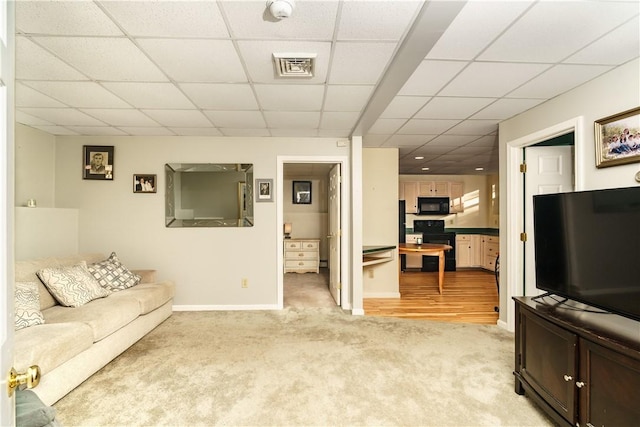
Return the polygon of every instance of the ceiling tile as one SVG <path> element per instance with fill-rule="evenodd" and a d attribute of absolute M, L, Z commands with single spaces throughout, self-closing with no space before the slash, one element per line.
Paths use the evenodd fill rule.
<path fill-rule="evenodd" d="M 543 102 L 543 100 L 537 99 L 508 99 L 502 98 L 483 109 L 471 117 L 473 119 L 488 119 L 505 120 L 529 109 Z"/>
<path fill-rule="evenodd" d="M 171 127 L 170 130 L 177 135 L 182 136 L 222 136 L 223 134 L 216 128 L 210 127 L 212 128 L 185 128 Z"/>
<path fill-rule="evenodd" d="M 130 106 L 127 103 L 96 83 L 90 82 L 72 82 L 64 81 L 60 82 L 40 81 L 32 81 L 27 83 L 32 88 L 65 104 L 79 108 L 125 108 Z"/>
<path fill-rule="evenodd" d="M 171 131 L 164 127 L 141 127 L 123 126 L 119 128 L 130 135 L 143 136 L 171 136 L 176 135 Z"/>
<path fill-rule="evenodd" d="M 402 146 L 420 146 L 425 144 L 434 139 L 438 135 L 428 135 L 424 134 L 418 135 L 403 135 L 395 134 L 390 137 L 385 143 L 385 145 Z"/>
<path fill-rule="evenodd" d="M 383 145 L 384 142 L 388 139 L 390 135 L 388 134 L 367 134 L 362 137 L 363 142 L 363 146 L 372 147 L 377 147 Z"/>
<path fill-rule="evenodd" d="M 472 98 L 458 97 L 454 98 L 444 97 L 435 97 L 423 108 L 415 115 L 415 118 L 434 119 L 464 119 L 469 117 L 495 100 L 495 98 Z"/>
<path fill-rule="evenodd" d="M 411 119 L 397 132 L 401 134 L 439 134 L 446 131 L 460 122 L 460 120 L 441 120 L 419 119 Z"/>
<path fill-rule="evenodd" d="M 112 15 L 128 34 L 135 36 L 158 37 L 156 36 L 172 37 L 229 38 L 225 23 L 215 2 L 205 1 L 105 1 L 100 4 Z"/>
<path fill-rule="evenodd" d="M 247 78 L 232 42 L 228 40 L 162 39 L 141 39 L 137 41 L 143 50 L 148 53 L 155 62 L 173 79 L 179 82 L 219 82 L 223 83 L 236 82 L 246 82 Z"/>
<path fill-rule="evenodd" d="M 456 147 L 444 146 L 431 146 L 429 143 L 418 148 L 410 154 L 412 155 L 419 156 L 440 155 L 451 151 Z"/>
<path fill-rule="evenodd" d="M 337 40 L 398 40 L 403 36 L 406 29 L 412 22 L 422 4 L 421 0 L 405 1 L 396 0 L 392 1 L 382 1 L 374 3 L 358 1 L 352 1 L 344 2 L 342 6 Z"/>
<path fill-rule="evenodd" d="M 15 113 L 15 118 L 17 122 L 25 125 L 32 126 L 53 125 L 53 123 L 49 121 L 45 120 L 41 118 L 25 112 L 21 109 L 17 109 Z"/>
<path fill-rule="evenodd" d="M 32 127 L 43 131 L 53 135 L 78 135 L 77 133 L 71 130 L 61 126 L 51 126 L 37 125 Z"/>
<path fill-rule="evenodd" d="M 439 135 L 428 143 L 428 147 L 439 146 L 460 147 L 465 145 L 471 142 L 477 138 L 477 136 L 465 135 Z"/>
<path fill-rule="evenodd" d="M 479 146 L 483 146 L 488 147 L 497 146 L 498 142 L 498 138 L 497 135 L 488 135 L 477 139 L 468 145 Z"/>
<path fill-rule="evenodd" d="M 422 61 L 398 93 L 398 95 L 415 95 L 432 96 L 438 94 L 441 88 L 454 78 L 467 64 L 466 62 L 440 61 L 430 61 Z"/>
<path fill-rule="evenodd" d="M 376 121 L 367 132 L 369 134 L 391 134 L 395 133 L 398 129 L 406 123 L 406 119 L 387 119 L 381 118 Z"/>
<path fill-rule="evenodd" d="M 270 132 L 272 137 L 317 137 L 319 132 L 315 129 L 271 129 Z"/>
<path fill-rule="evenodd" d="M 295 84 L 315 83 L 324 83 L 326 79 L 331 51 L 331 42 L 325 42 L 291 41 L 256 40 L 246 41 L 241 40 L 237 42 L 240 52 L 245 63 L 249 74 L 252 81 L 258 83 L 292 83 L 291 79 L 275 77 L 275 71 L 273 57 L 273 53 L 287 53 L 304 54 L 308 53 L 317 55 L 314 76 L 310 78 L 296 78 Z"/>
<path fill-rule="evenodd" d="M 491 61 L 540 62 L 554 63 L 560 61 L 623 23 L 638 12 L 637 3 L 573 1 L 543 1 L 537 3 L 480 55 L 478 59 Z"/>
<path fill-rule="evenodd" d="M 473 155 L 473 157 L 476 157 L 476 155 L 480 155 L 484 153 L 487 151 L 486 147 L 478 146 L 467 145 L 458 148 L 451 152 L 452 154 L 456 154 Z"/>
<path fill-rule="evenodd" d="M 380 118 L 401 118 L 406 119 L 410 118 L 431 99 L 430 97 L 408 96 L 395 96 L 388 105 L 387 107 L 380 116 Z"/>
<path fill-rule="evenodd" d="M 69 129 L 75 132 L 80 135 L 95 136 L 123 136 L 127 135 L 127 133 L 113 127 L 99 126 L 68 126 Z"/>
<path fill-rule="evenodd" d="M 68 35 L 81 34 L 86 35 L 119 36 L 123 34 L 120 30 L 104 13 L 94 2 L 84 1 L 16 1 L 16 26 L 20 32 L 35 34 Z"/>
<path fill-rule="evenodd" d="M 119 82 L 103 82 L 103 86 L 123 99 L 136 108 L 143 108 L 158 109 L 162 108 L 177 109 L 185 109 L 194 108 L 193 104 L 180 90 L 170 83 Z"/>
<path fill-rule="evenodd" d="M 373 90 L 374 86 L 366 85 L 357 86 L 353 85 L 328 85 L 325 97 L 325 102 L 324 109 L 327 111 L 352 111 L 359 112 L 363 110 Z"/>
<path fill-rule="evenodd" d="M 471 1 L 466 4 L 428 54 L 426 59 L 448 59 L 469 60 L 473 59 L 527 8 L 534 2 L 530 1 Z"/>
<path fill-rule="evenodd" d="M 269 130 L 265 128 L 260 129 L 240 128 L 221 128 L 220 130 L 224 136 L 245 137 L 267 137 L 271 136 Z"/>
<path fill-rule="evenodd" d="M 396 47 L 396 43 L 383 43 L 336 42 L 335 46 L 329 79 L 329 83 L 334 84 L 373 84 L 377 83 L 390 60 Z"/>
<path fill-rule="evenodd" d="M 232 84 L 184 83 L 179 85 L 186 95 L 200 108 L 214 110 L 258 110 L 259 107 L 253 92 L 249 84 Z"/>
<path fill-rule="evenodd" d="M 65 107 L 65 105 L 54 99 L 31 88 L 20 83 L 16 83 L 15 88 L 16 88 L 15 103 L 15 107 Z"/>
<path fill-rule="evenodd" d="M 352 131 L 349 129 L 342 129 L 344 130 L 336 129 L 331 129 L 329 130 L 325 129 L 318 129 L 318 137 L 344 138 L 347 138 L 351 136 Z"/>
<path fill-rule="evenodd" d="M 136 109 L 81 109 L 81 111 L 106 123 L 113 126 L 130 126 L 137 127 L 160 126 L 159 124 Z"/>
<path fill-rule="evenodd" d="M 285 129 L 290 128 L 294 129 L 301 128 L 301 129 L 308 128 L 317 128 L 319 125 L 320 113 L 312 112 L 270 112 L 263 112 L 269 128 L 281 128 Z"/>
<path fill-rule="evenodd" d="M 89 116 L 77 110 L 69 108 L 21 108 L 20 110 L 23 112 L 50 122 L 64 126 L 72 125 L 83 126 L 104 126 L 104 123 Z"/>
<path fill-rule="evenodd" d="M 226 1 L 220 3 L 227 17 L 233 35 L 242 39 L 296 39 L 303 38 L 307 40 L 331 40 L 334 31 L 338 2 L 334 1 L 298 1 L 291 17 L 287 19 L 277 20 L 267 10 L 265 0 L 253 1 L 245 0 L 241 1 Z"/>
<path fill-rule="evenodd" d="M 564 62 L 568 63 L 616 65 L 622 64 L 638 56 L 638 52 L 640 52 L 640 18 L 636 16 L 625 24 L 620 26 L 610 33 L 602 37 L 570 57 Z"/>
<path fill-rule="evenodd" d="M 359 117 L 359 113 L 351 112 L 353 113 L 343 112 L 324 112 L 321 119 L 320 128 L 325 129 L 352 129 L 355 125 Z"/>
<path fill-rule="evenodd" d="M 56 37 L 38 37 L 33 39 L 46 47 L 72 66 L 96 80 L 112 81 L 116 80 L 125 81 L 168 81 L 165 76 L 130 40 L 119 38 Z"/>
<path fill-rule="evenodd" d="M 80 81 L 89 79 L 84 75 L 44 49 L 26 37 L 16 36 L 16 78 L 30 80 L 69 80 Z"/>
<path fill-rule="evenodd" d="M 208 110 L 204 112 L 218 128 L 241 128 L 244 126 L 255 129 L 266 128 L 266 124 L 260 111 L 212 111 Z"/>
<path fill-rule="evenodd" d="M 164 126 L 171 127 L 213 127 L 212 123 L 199 111 L 195 110 L 172 110 L 168 109 L 162 110 L 157 110 L 143 109 L 142 111 L 157 122 Z"/>
<path fill-rule="evenodd" d="M 254 86 L 259 103 L 264 110 L 283 111 L 321 111 L 324 94 L 324 86 L 320 85 L 298 85 L 294 84 L 284 85 L 274 85 L 258 84 Z"/>
<path fill-rule="evenodd" d="M 509 97 L 526 98 L 539 98 L 548 99 L 556 96 L 598 76 L 610 70 L 612 66 L 586 65 L 557 65 L 549 70 L 508 94 Z"/>
<path fill-rule="evenodd" d="M 487 135 L 498 130 L 498 120 L 468 120 L 461 123 L 447 131 L 447 135 L 476 135 L 480 136 Z"/>
<path fill-rule="evenodd" d="M 501 97 L 521 85 L 550 67 L 548 64 L 527 64 L 505 63 L 472 63 L 458 76 L 441 91 L 440 96 L 495 97 Z"/>

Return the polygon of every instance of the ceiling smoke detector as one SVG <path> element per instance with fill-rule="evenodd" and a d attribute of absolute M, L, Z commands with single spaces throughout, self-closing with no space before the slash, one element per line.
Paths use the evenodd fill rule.
<path fill-rule="evenodd" d="M 292 13 L 295 6 L 295 0 L 267 0 L 267 6 L 272 16 L 278 20 L 290 17 Z"/>
<path fill-rule="evenodd" d="M 273 56 L 276 68 L 276 72 L 279 77 L 314 77 L 316 54 L 298 53 L 274 53 Z"/>

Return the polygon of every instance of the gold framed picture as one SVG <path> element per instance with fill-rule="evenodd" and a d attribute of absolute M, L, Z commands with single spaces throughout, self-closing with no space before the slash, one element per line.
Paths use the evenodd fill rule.
<path fill-rule="evenodd" d="M 596 165 L 599 168 L 637 162 L 640 162 L 640 108 L 637 108 L 604 118 L 595 122 Z"/>

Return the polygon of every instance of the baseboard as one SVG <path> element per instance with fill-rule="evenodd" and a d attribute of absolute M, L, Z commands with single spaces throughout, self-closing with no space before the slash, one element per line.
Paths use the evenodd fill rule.
<path fill-rule="evenodd" d="M 497 322 L 497 326 L 508 331 L 509 331 L 509 330 L 507 322 L 505 322 L 499 319 Z M 514 332 L 512 331 L 510 331 L 510 332 Z"/>
<path fill-rule="evenodd" d="M 365 313 L 364 309 L 353 309 L 352 311 L 351 309 L 351 314 L 355 316 L 361 316 L 365 315 Z"/>
<path fill-rule="evenodd" d="M 173 308 L 174 311 L 232 311 L 255 310 L 282 310 L 282 307 L 277 304 L 265 304 L 263 305 L 174 305 Z"/>
<path fill-rule="evenodd" d="M 401 294 L 398 292 L 371 292 L 369 293 L 364 293 L 363 297 L 366 298 L 401 298 Z"/>

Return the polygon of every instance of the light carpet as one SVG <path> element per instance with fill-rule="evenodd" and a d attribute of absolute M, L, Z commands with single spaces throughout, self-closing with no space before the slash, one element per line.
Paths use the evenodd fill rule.
<path fill-rule="evenodd" d="M 150 426 L 160 425 L 183 426 L 465 426 L 541 426 L 554 424 L 528 399 L 513 392 L 513 335 L 494 326 L 347 315 L 337 308 L 304 308 L 288 307 L 281 311 L 178 312 L 55 405 L 59 420 L 66 426 Z"/>

